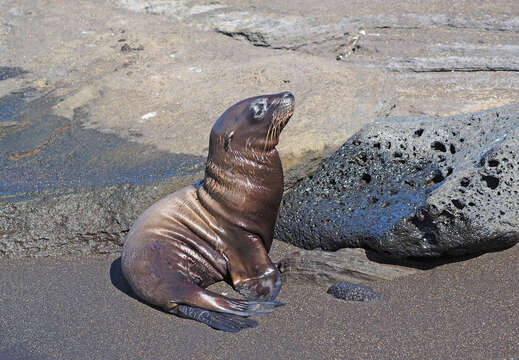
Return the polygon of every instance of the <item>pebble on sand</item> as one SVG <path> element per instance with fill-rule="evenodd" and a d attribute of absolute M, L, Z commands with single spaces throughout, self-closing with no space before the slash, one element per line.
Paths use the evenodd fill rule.
<path fill-rule="evenodd" d="M 330 287 L 327 292 L 337 298 L 352 301 L 375 301 L 379 300 L 381 296 L 370 288 L 363 285 L 346 282 L 338 282 Z"/>

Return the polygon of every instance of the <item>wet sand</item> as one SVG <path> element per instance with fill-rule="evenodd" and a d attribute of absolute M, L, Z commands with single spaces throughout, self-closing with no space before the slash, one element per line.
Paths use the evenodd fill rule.
<path fill-rule="evenodd" d="M 4 261 L 0 265 L 0 359 L 268 359 L 519 359 L 519 317 L 517 313 L 519 302 L 519 245 L 504 251 L 486 254 L 466 261 L 448 263 L 398 280 L 373 282 L 371 287 L 382 294 L 382 301 L 369 303 L 347 302 L 326 295 L 326 288 L 285 284 L 279 296 L 287 305 L 276 310 L 272 315 L 258 318 L 259 327 L 232 334 L 216 331 L 202 324 L 168 315 L 139 302 L 122 291 L 126 285 L 122 282 L 117 257 L 52 258 Z M 278 244 L 273 252 L 275 257 L 284 251 Z M 216 287 L 225 292 L 223 286 Z"/>

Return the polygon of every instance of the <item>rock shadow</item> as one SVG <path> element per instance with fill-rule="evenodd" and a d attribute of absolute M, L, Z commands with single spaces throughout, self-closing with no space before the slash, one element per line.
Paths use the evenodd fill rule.
<path fill-rule="evenodd" d="M 443 265 L 466 261 L 476 258 L 489 253 L 499 252 L 514 247 L 513 243 L 512 245 L 499 249 L 490 250 L 469 254 L 457 256 L 447 255 L 437 258 L 426 258 L 412 257 L 400 259 L 386 257 L 375 251 L 370 249 L 365 249 L 366 257 L 370 260 L 382 264 L 395 265 L 413 268 L 421 270 L 429 270 Z"/>

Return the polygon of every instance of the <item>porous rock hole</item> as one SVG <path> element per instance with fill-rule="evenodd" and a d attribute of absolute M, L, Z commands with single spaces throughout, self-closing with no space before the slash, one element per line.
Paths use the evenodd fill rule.
<path fill-rule="evenodd" d="M 488 161 L 488 165 L 491 167 L 497 167 L 499 164 L 499 160 L 495 159 L 492 159 Z"/>
<path fill-rule="evenodd" d="M 460 200 L 456 199 L 452 199 L 451 201 L 454 206 L 458 209 L 462 210 L 465 206 Z"/>
<path fill-rule="evenodd" d="M 425 130 L 421 128 L 417 130 L 414 133 L 415 136 L 418 137 L 422 136 L 422 135 L 424 131 Z"/>
<path fill-rule="evenodd" d="M 496 177 L 491 175 L 483 175 L 482 178 L 483 182 L 484 180 L 487 186 L 488 187 L 493 190 L 497 188 L 499 185 L 499 178 Z"/>
<path fill-rule="evenodd" d="M 456 152 L 456 150 L 454 144 L 450 144 L 450 150 L 451 154 L 455 154 Z"/>
<path fill-rule="evenodd" d="M 431 144 L 431 148 L 436 151 L 446 152 L 447 150 L 445 146 L 442 142 L 439 141 L 435 141 Z"/>
<path fill-rule="evenodd" d="M 371 177 L 370 175 L 365 173 L 365 174 L 362 175 L 361 179 L 361 183 L 366 184 L 366 185 L 370 183 L 371 181 Z"/>

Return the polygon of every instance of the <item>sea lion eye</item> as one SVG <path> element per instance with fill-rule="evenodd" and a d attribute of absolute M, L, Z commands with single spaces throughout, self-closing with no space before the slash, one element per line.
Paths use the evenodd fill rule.
<path fill-rule="evenodd" d="M 265 98 L 261 98 L 251 103 L 250 108 L 253 113 L 254 120 L 255 119 L 260 119 L 264 116 L 268 109 L 267 103 L 267 99 Z"/>

